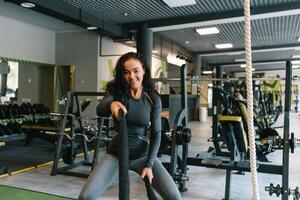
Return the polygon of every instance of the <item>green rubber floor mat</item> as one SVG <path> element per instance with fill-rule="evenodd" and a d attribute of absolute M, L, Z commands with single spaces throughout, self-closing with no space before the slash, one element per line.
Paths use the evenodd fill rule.
<path fill-rule="evenodd" d="M 63 197 L 49 194 L 39 192 L 23 189 L 7 186 L 0 185 L 0 199 L 3 200 L 69 200 L 70 198 Z"/>

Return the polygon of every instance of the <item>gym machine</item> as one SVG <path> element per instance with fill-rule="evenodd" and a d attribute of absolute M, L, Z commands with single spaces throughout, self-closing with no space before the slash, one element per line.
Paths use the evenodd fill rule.
<path fill-rule="evenodd" d="M 181 167 L 176 160 L 179 156 L 178 149 L 179 143 L 175 142 L 180 137 L 177 137 L 185 131 L 179 131 L 187 128 L 184 119 L 186 119 L 186 115 L 185 110 L 187 105 L 186 104 L 185 75 L 181 76 L 182 82 L 181 91 L 182 97 L 181 112 L 177 115 L 175 123 L 173 127 L 172 138 L 171 162 L 170 164 L 171 168 L 170 172 L 175 181 L 180 182 L 178 183 L 184 187 L 186 179 L 186 173 L 187 165 L 200 166 L 204 167 L 222 169 L 226 170 L 225 200 L 230 200 L 230 188 L 232 171 L 239 171 L 250 172 L 249 161 L 236 161 L 211 158 L 206 158 L 188 157 L 187 148 L 188 150 L 188 143 L 184 143 L 181 160 L 182 158 Z M 274 184 L 271 184 L 264 189 L 269 192 L 270 195 L 275 194 L 278 196 L 282 194 L 282 200 L 288 200 L 289 195 L 293 195 L 294 200 L 299 200 L 299 188 L 291 189 L 289 187 L 289 150 L 293 154 L 298 140 L 294 139 L 294 134 L 289 134 L 289 120 L 291 89 L 291 73 L 292 69 L 290 61 L 286 61 L 286 72 L 285 85 L 286 89 L 285 94 L 284 121 L 284 137 L 277 142 L 282 149 L 283 155 L 282 165 L 267 164 L 261 163 L 257 168 L 257 172 L 271 174 L 281 175 L 282 179 L 282 187 L 278 186 L 274 187 Z M 213 126 L 213 134 L 218 134 L 218 125 Z M 217 118 L 217 112 L 214 112 L 213 118 Z M 180 176 L 175 176 L 176 169 Z M 213 111 L 217 111 L 216 107 Z M 180 126 L 180 129 L 176 128 Z M 217 121 L 213 122 L 217 123 Z"/>
<path fill-rule="evenodd" d="M 170 131 L 170 127 L 169 122 L 167 118 L 161 117 L 162 125 L 162 132 L 161 145 L 159 151 L 158 156 L 167 155 L 171 156 L 171 160 L 168 162 L 164 162 L 162 163 L 168 171 L 175 182 L 178 186 L 180 192 L 184 192 L 188 190 L 185 186 L 186 182 L 189 179 L 187 175 L 187 165 L 186 160 L 188 153 L 188 144 L 191 140 L 191 130 L 187 126 L 187 95 L 182 93 L 181 94 L 181 109 L 177 114 L 174 121 L 174 125 Z M 182 65 L 180 68 L 181 91 L 186 91 L 186 88 L 181 88 L 186 86 L 185 82 L 186 80 L 186 65 Z M 179 151 L 182 152 L 182 155 L 179 155 Z M 182 147 L 180 151 L 178 147 Z M 164 79 L 161 80 L 165 81 Z"/>
<path fill-rule="evenodd" d="M 97 162 L 98 156 L 98 150 L 101 144 L 101 142 L 109 140 L 107 137 L 102 135 L 104 128 L 104 124 L 111 119 L 102 117 L 89 118 L 83 116 L 82 111 L 86 108 L 88 104 L 86 103 L 81 104 L 79 97 L 88 96 L 103 96 L 103 93 L 95 92 L 87 92 L 69 91 L 66 96 L 65 108 L 63 114 L 54 114 L 61 117 L 61 123 L 59 129 L 56 146 L 55 156 L 52 168 L 51 175 L 63 174 L 73 176 L 84 177 L 88 177 L 88 174 L 77 172 L 69 171 L 80 166 L 91 166 L 91 171 Z M 88 154 L 88 142 L 93 142 L 91 141 L 95 140 L 94 152 L 93 156 L 92 161 L 89 161 Z M 81 146 L 83 153 L 84 157 L 82 161 L 75 162 L 76 154 L 76 150 Z M 96 121 L 96 127 L 90 128 L 84 127 L 84 119 L 88 119 Z M 59 168 L 58 163 L 61 156 L 67 165 Z M 108 135 L 108 130 L 104 132 Z"/>

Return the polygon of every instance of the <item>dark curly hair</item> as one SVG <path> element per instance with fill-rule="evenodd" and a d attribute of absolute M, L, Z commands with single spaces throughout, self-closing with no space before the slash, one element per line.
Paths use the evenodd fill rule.
<path fill-rule="evenodd" d="M 126 95 L 129 95 L 129 85 L 125 79 L 124 76 L 124 63 L 130 59 L 134 59 L 140 61 L 142 65 L 145 72 L 142 83 L 144 90 L 149 91 L 154 91 L 154 84 L 151 78 L 151 72 L 149 67 L 144 57 L 140 54 L 133 52 L 128 52 L 120 57 L 114 69 L 114 80 L 110 81 L 107 86 L 106 91 L 113 95 L 114 97 L 118 97 Z"/>

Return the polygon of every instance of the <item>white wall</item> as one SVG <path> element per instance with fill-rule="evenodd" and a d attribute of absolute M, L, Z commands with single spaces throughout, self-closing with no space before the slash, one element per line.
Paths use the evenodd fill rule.
<path fill-rule="evenodd" d="M 75 91 L 97 92 L 97 84 L 98 80 L 97 75 L 98 62 L 99 52 L 99 37 L 97 33 L 86 31 L 81 31 L 79 32 L 75 32 L 57 33 L 56 38 L 56 64 L 61 65 L 75 65 Z M 94 116 L 96 109 L 96 97 L 83 97 L 92 99 L 92 103 L 88 107 L 86 110 L 86 114 L 90 116 Z"/>
<path fill-rule="evenodd" d="M 110 74 L 110 70 L 115 67 L 115 65 L 119 57 L 123 54 L 129 52 L 136 52 L 136 48 L 131 47 L 117 42 L 114 42 L 111 38 L 107 37 L 100 37 L 100 54 L 98 64 L 97 76 L 98 78 L 97 87 L 97 91 L 104 91 L 100 89 L 103 88 L 103 82 L 105 82 L 110 81 L 113 77 L 111 72 Z"/>
<path fill-rule="evenodd" d="M 121 44 L 123 43 L 114 42 L 111 38 L 105 37 L 101 37 L 100 40 L 100 55 L 98 63 L 98 68 L 97 75 L 98 79 L 97 86 L 97 91 L 103 91 L 103 85 L 104 83 L 113 79 L 112 69 L 115 67 L 117 61 L 121 55 L 126 53 L 129 52 L 136 52 L 136 48 L 131 47 L 127 45 Z M 166 62 L 161 60 L 160 58 L 153 56 L 152 57 L 152 64 L 151 69 L 152 73 L 152 77 L 159 78 L 154 76 L 156 71 L 161 71 L 164 73 L 165 77 L 167 77 Z"/>
<path fill-rule="evenodd" d="M 93 32 L 83 31 L 79 32 L 75 32 L 57 33 L 56 38 L 56 64 L 61 65 L 68 65 L 75 64 L 75 90 L 80 91 L 96 91 L 97 85 L 97 74 L 98 58 L 99 38 L 97 34 Z"/>
<path fill-rule="evenodd" d="M 131 52 L 136 52 L 136 48 L 131 47 L 117 42 L 114 42 L 111 38 L 107 37 L 101 37 L 100 40 L 100 45 L 101 51 L 100 49 L 100 54 L 101 58 L 103 56 L 120 55 L 121 55 L 128 52 L 133 51 Z"/>
<path fill-rule="evenodd" d="M 54 64 L 55 62 L 55 32 L 19 21 L 9 18 L 0 15 L 0 25 L 1 29 L 0 34 L 0 45 L 1 43 L 0 52 L 0 56 L 11 58 L 21 59 L 26 60 L 45 63 Z"/>

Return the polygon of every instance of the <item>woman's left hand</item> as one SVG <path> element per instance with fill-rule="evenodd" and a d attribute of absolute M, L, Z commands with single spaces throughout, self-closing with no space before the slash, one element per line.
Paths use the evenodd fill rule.
<path fill-rule="evenodd" d="M 144 177 L 147 176 L 150 182 L 151 183 L 152 183 L 153 175 L 152 169 L 148 167 L 144 167 L 146 168 L 143 168 L 141 175 L 142 179 L 146 178 Z"/>

